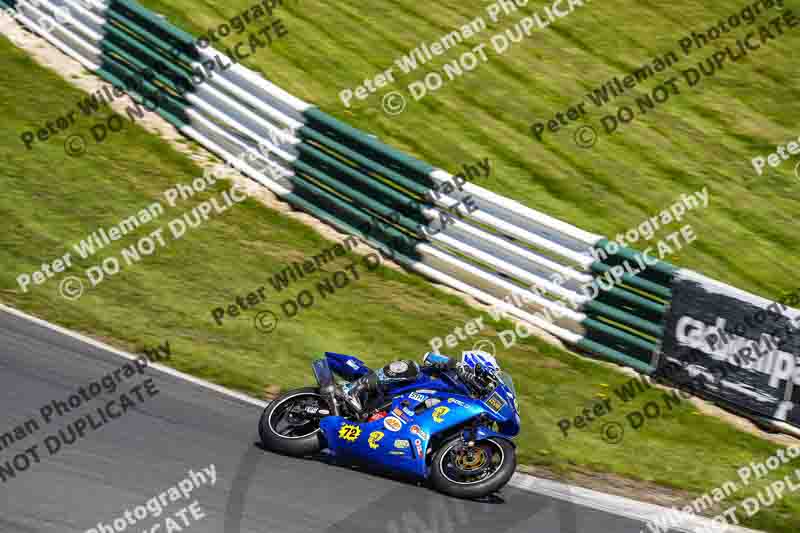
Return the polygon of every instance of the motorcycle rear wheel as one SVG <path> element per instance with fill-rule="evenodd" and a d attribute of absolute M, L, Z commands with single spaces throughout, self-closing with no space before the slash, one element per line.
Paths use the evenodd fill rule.
<path fill-rule="evenodd" d="M 432 462 L 431 483 L 436 490 L 454 497 L 466 499 L 479 499 L 498 491 L 508 483 L 516 470 L 516 457 L 514 445 L 504 439 L 492 438 L 477 442 L 470 457 L 460 452 L 459 447 L 463 443 L 460 437 L 444 443 L 435 455 Z"/>
<path fill-rule="evenodd" d="M 275 452 L 297 457 L 309 456 L 318 453 L 322 447 L 322 442 L 318 418 L 307 413 L 306 408 L 313 407 L 320 409 L 330 409 L 326 401 L 316 388 L 310 387 L 289 391 L 278 396 L 267 406 L 262 415 L 259 424 L 259 432 L 262 443 L 265 448 Z"/>

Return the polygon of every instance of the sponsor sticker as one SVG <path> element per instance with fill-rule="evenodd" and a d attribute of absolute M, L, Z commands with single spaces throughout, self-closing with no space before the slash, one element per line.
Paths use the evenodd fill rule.
<path fill-rule="evenodd" d="M 428 397 L 425 395 L 418 392 L 412 392 L 409 396 L 409 398 L 416 401 L 421 402 L 425 401 Z"/>
<path fill-rule="evenodd" d="M 466 407 L 466 405 L 463 401 L 453 398 L 447 398 L 447 403 L 451 404 L 455 404 L 461 407 Z"/>
<path fill-rule="evenodd" d="M 422 457 L 423 455 L 422 443 L 420 439 L 416 439 L 414 442 L 419 457 Z"/>
<path fill-rule="evenodd" d="M 433 411 L 432 418 L 436 423 L 442 423 L 446 414 L 450 412 L 450 408 L 442 406 L 440 406 Z"/>
<path fill-rule="evenodd" d="M 507 402 L 501 398 L 499 394 L 495 393 L 485 402 L 494 412 L 498 412 L 504 408 L 507 404 Z"/>
<path fill-rule="evenodd" d="M 355 442 L 361 434 L 361 430 L 358 426 L 346 424 L 340 428 L 338 435 L 341 439 L 351 442 Z"/>
<path fill-rule="evenodd" d="M 391 416 L 384 418 L 384 425 L 386 429 L 393 432 L 399 432 L 402 428 L 403 424 L 398 418 Z"/>
<path fill-rule="evenodd" d="M 394 447 L 398 449 L 408 449 L 410 446 L 410 441 L 403 439 L 398 439 L 394 441 Z"/>
<path fill-rule="evenodd" d="M 385 434 L 380 431 L 375 431 L 370 434 L 368 442 L 371 449 L 379 449 L 379 442 L 384 438 Z"/>
<path fill-rule="evenodd" d="M 406 452 L 400 451 L 390 451 L 389 454 L 392 455 L 402 456 L 406 456 Z"/>
<path fill-rule="evenodd" d="M 398 417 L 402 422 L 410 422 L 409 418 L 406 415 L 403 411 L 398 408 L 396 408 L 392 411 L 393 415 L 394 415 Z"/>
<path fill-rule="evenodd" d="M 422 394 L 435 394 L 436 392 L 437 391 L 426 389 L 420 389 L 415 392 Z"/>
<path fill-rule="evenodd" d="M 425 440 L 428 440 L 428 434 L 417 425 L 413 425 L 410 429 L 411 433 L 420 437 Z"/>
<path fill-rule="evenodd" d="M 356 370 L 359 370 L 360 368 L 358 364 L 354 361 L 352 360 L 348 360 L 346 363 L 347 365 Z"/>
<path fill-rule="evenodd" d="M 415 412 L 413 410 L 406 408 L 408 407 L 403 407 L 402 411 L 407 415 L 412 417 L 415 416 Z"/>

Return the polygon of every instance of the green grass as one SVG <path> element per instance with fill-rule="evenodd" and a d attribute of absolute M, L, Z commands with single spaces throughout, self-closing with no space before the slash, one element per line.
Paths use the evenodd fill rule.
<path fill-rule="evenodd" d="M 91 144 L 84 158 L 66 158 L 62 145 L 65 133 L 26 152 L 18 134 L 75 107 L 83 94 L 0 39 L 0 110 L 6 119 L 0 134 L 0 191 L 0 301 L 134 351 L 170 340 L 173 367 L 258 396 L 270 384 L 290 388 L 310 383 L 310 362 L 326 350 L 357 354 L 373 365 L 400 357 L 416 358 L 427 349 L 429 338 L 445 335 L 480 313 L 418 277 L 383 268 L 370 272 L 359 268 L 361 279 L 292 319 L 282 319 L 272 335 L 258 333 L 251 322 L 259 310 L 279 312 L 285 296 L 272 290 L 267 279 L 290 261 L 314 255 L 332 245 L 309 228 L 249 200 L 214 218 L 178 241 L 167 237 L 167 247 L 91 289 L 78 302 L 68 302 L 58 296 L 60 276 L 22 295 L 14 279 L 71 250 L 71 246 L 97 228 L 115 224 L 162 197 L 161 191 L 201 176 L 202 171 L 158 139 L 133 126 L 100 145 Z M 522 464 L 546 466 L 564 475 L 577 468 L 630 477 L 700 494 L 736 477 L 737 466 L 773 454 L 776 447 L 684 405 L 637 431 L 629 430 L 622 443 L 612 446 L 601 441 L 598 423 L 565 439 L 556 425 L 561 418 L 576 416 L 586 403 L 627 380 L 617 372 L 531 339 L 499 354 L 501 363 L 516 378 L 524 423 L 518 450 Z M 369 38 L 381 54 L 379 39 L 368 31 L 355 8 L 341 3 L 340 11 L 318 5 L 293 27 L 297 56 L 321 59 L 312 35 L 312 22 L 321 26 L 326 14 L 348 21 L 347 14 L 357 17 L 335 35 L 359 43 Z M 267 69 L 280 84 L 304 97 L 333 94 L 338 70 L 329 65 L 313 76 L 300 71 L 311 63 L 291 67 L 274 57 L 275 67 Z M 224 189 L 220 187 L 179 204 L 160 218 L 63 274 L 78 275 L 102 258 L 120 255 L 121 249 Z M 797 531 L 800 526 L 800 502 L 792 495 L 748 521 L 748 525 L 776 532 Z M 486 116 L 466 127 L 466 113 L 457 132 L 458 116 L 454 111 L 447 121 L 436 121 L 464 159 L 471 159 L 470 143 L 480 142 L 484 156 L 495 143 L 477 139 L 474 133 Z M 268 301 L 219 327 L 213 322 L 210 311 L 262 285 L 267 286 Z M 399 136 L 388 139 L 425 157 L 415 147 L 433 151 L 435 132 L 416 123 L 418 147 Z M 400 3 L 392 27 L 408 38 L 416 29 L 403 23 L 412 19 L 412 9 Z M 604 421 L 624 421 L 624 414 L 660 394 L 652 392 L 611 413 Z M 528 166 L 537 161 L 535 144 L 522 144 L 519 139 L 506 145 L 518 147 Z M 402 127 L 375 114 L 353 118 L 387 130 Z M 193 8 L 202 27 L 218 21 L 204 3 Z M 289 295 L 314 286 L 324 276 L 312 276 L 288 289 Z M 511 326 L 489 320 L 482 337 L 498 342 L 494 332 Z M 566 218 L 567 198 L 546 206 L 549 212 Z M 70 133 L 89 134 L 89 127 L 101 118 L 84 118 Z M 353 255 L 326 266 L 327 276 L 357 259 Z M 420 37 L 432 32 L 421 11 Z M 738 492 L 732 501 L 756 493 L 750 489 Z M 344 63 L 355 57 L 355 52 L 340 51 Z M 452 16 L 442 7 L 431 8 L 440 17 Z M 313 45 L 303 48 L 302 27 Z M 500 191 L 513 196 L 526 189 L 520 182 L 518 191 Z M 790 471 L 786 467 L 770 477 L 774 480 Z M 463 343 L 451 352 L 469 348 L 473 343 Z M 452 151 L 441 157 L 458 162 Z M 597 215 L 593 229 L 608 215 Z M 568 208 L 579 213 L 578 202 Z M 506 172 L 496 180 L 510 180 Z"/>
<path fill-rule="evenodd" d="M 498 55 L 488 44 L 486 62 L 415 103 L 405 86 L 451 61 L 535 11 L 541 13 L 543 2 L 529 2 L 529 6 L 492 24 L 479 0 L 445 0 L 432 4 L 413 0 L 339 1 L 300 0 L 276 11 L 290 34 L 243 62 L 291 93 L 413 155 L 452 172 L 485 156 L 492 160 L 492 177 L 478 184 L 592 232 L 612 236 L 638 225 L 687 193 L 709 187 L 712 201 L 708 209 L 691 212 L 683 221 L 693 225 L 698 240 L 666 260 L 772 299 L 795 288 L 796 251 L 800 245 L 796 215 L 800 198 L 800 182 L 792 172 L 800 157 L 757 177 L 749 160 L 800 136 L 800 74 L 793 64 L 793 54 L 800 46 L 800 28 L 793 29 L 736 63 L 725 63 L 721 71 L 691 89 L 681 80 L 678 95 L 611 135 L 603 134 L 601 118 L 623 105 L 637 109 L 634 98 L 648 94 L 660 84 L 711 55 L 775 17 L 775 9 L 685 58 L 677 42 L 692 31 L 701 32 L 752 3 L 744 0 L 657 2 L 594 1 Z M 431 43 L 481 15 L 490 27 L 408 75 L 398 74 L 397 81 L 346 110 L 337 95 L 392 66 L 395 60 L 422 42 Z M 145 5 L 168 16 L 170 20 L 198 36 L 256 3 L 249 0 L 223 2 L 184 0 L 142 0 Z M 674 50 L 681 61 L 600 110 L 584 95 L 616 75 L 621 77 Z M 588 117 L 536 142 L 530 133 L 530 124 L 548 119 L 583 100 Z M 381 112 L 381 97 L 394 89 L 406 95 L 408 109 L 397 117 Z M 594 149 L 578 148 L 572 136 L 586 122 L 602 133 Z M 681 226 L 674 224 L 658 232 L 651 245 Z M 222 42 L 232 46 L 246 35 L 228 37 Z M 790 1 L 785 4 L 800 16 L 800 4 Z"/>

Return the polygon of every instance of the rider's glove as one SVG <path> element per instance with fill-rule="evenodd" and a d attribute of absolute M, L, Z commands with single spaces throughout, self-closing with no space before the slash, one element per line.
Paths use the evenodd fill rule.
<path fill-rule="evenodd" d="M 423 365 L 434 368 L 438 370 L 443 371 L 449 369 L 453 361 L 450 357 L 436 353 L 432 352 L 427 352 L 423 357 Z"/>

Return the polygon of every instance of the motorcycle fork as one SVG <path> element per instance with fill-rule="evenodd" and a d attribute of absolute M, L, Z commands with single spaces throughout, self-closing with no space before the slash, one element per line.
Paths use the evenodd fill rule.
<path fill-rule="evenodd" d="M 474 419 L 472 422 L 465 426 L 461 433 L 462 445 L 467 448 L 474 447 L 477 440 L 477 432 L 479 427 L 486 424 L 488 420 L 486 416 L 482 414 Z"/>
<path fill-rule="evenodd" d="M 320 388 L 320 393 L 324 400 L 325 399 L 331 408 L 334 416 L 339 416 L 340 411 L 338 403 L 335 396 L 335 385 L 330 387 Z"/>

